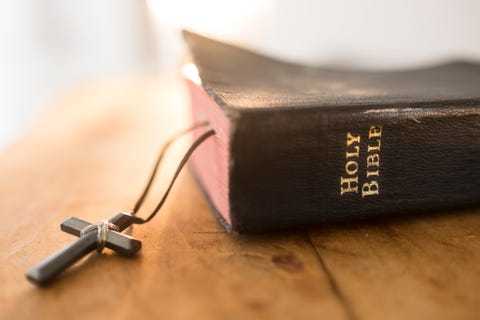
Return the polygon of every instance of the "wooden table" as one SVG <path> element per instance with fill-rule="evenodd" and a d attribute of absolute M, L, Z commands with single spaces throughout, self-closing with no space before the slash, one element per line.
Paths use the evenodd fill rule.
<path fill-rule="evenodd" d="M 131 259 L 120 257 L 108 251 L 100 256 L 94 253 L 61 277 L 54 285 L 43 289 L 37 288 L 24 279 L 24 271 L 75 238 L 59 230 L 59 223 L 70 215 L 93 222 L 130 209 L 144 184 L 159 148 L 168 136 L 187 125 L 186 95 L 178 80 L 152 78 L 118 80 L 81 88 L 57 100 L 24 137 L 0 155 L 0 262 L 0 319 L 148 319 L 246 319 L 251 317 L 285 319 L 480 319 L 480 212 L 472 210 L 419 216 L 408 219 L 347 224 L 294 233 L 270 235 L 228 235 L 212 215 L 206 201 L 188 170 L 182 173 L 160 215 L 150 223 L 133 229 L 133 235 L 144 242 L 140 256 Z M 180 144 L 169 156 L 147 205 L 150 210 L 159 198 L 185 145 Z"/>

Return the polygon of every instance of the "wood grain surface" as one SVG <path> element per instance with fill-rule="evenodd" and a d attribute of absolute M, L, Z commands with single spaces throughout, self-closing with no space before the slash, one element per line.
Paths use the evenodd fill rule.
<path fill-rule="evenodd" d="M 133 229 L 133 235 L 143 241 L 142 254 L 130 259 L 118 256 L 108 251 L 100 255 L 93 253 L 67 272 L 52 286 L 39 289 L 26 281 L 24 271 L 75 238 L 59 230 L 59 223 L 72 215 L 93 222 L 130 209 L 144 184 L 160 146 L 170 135 L 189 124 L 185 90 L 177 80 L 152 77 L 120 80 L 83 87 L 57 99 L 24 137 L 0 154 L 0 282 L 0 319 L 133 319 L 246 319 L 250 318 L 303 319 L 480 319 L 480 212 L 476 210 L 424 215 L 413 218 L 328 226 L 314 230 L 268 235 L 228 235 L 212 215 L 206 201 L 187 169 L 182 173 L 162 211 L 152 222 Z M 147 214 L 166 186 L 176 162 L 188 143 L 187 138 L 170 153 L 146 207 L 139 215 Z"/>

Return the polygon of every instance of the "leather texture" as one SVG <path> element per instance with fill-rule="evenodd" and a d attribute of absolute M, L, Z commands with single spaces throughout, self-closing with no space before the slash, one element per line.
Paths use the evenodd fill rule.
<path fill-rule="evenodd" d="M 230 147 L 229 190 L 231 225 L 232 231 L 255 232 L 306 227 L 327 222 L 383 216 L 476 205 L 480 204 L 480 65 L 471 63 L 451 63 L 419 70 L 388 72 L 338 71 L 288 64 L 188 32 L 183 32 L 200 73 L 203 87 L 217 103 L 230 120 Z M 346 177 L 347 152 L 357 151 L 347 146 L 348 133 L 360 137 L 360 142 L 350 147 L 358 146 L 358 156 L 348 168 L 358 177 L 358 189 L 373 179 L 379 184 L 379 194 L 362 197 L 361 192 L 341 194 L 341 176 Z M 374 146 L 377 141 L 369 138 L 370 126 L 382 126 L 381 146 L 378 152 L 369 152 L 369 145 Z M 379 166 L 368 167 L 368 158 L 376 153 Z M 367 177 L 367 171 L 379 170 L 376 176 Z"/>

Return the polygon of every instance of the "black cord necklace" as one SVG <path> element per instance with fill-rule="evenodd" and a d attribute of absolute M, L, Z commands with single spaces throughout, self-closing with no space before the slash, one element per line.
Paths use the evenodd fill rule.
<path fill-rule="evenodd" d="M 133 222 L 135 224 L 143 224 L 148 222 L 155 217 L 155 216 L 161 208 L 166 200 L 173 185 L 182 169 L 195 149 L 211 136 L 215 134 L 213 129 L 206 131 L 195 140 L 186 152 L 180 162 L 164 194 L 153 211 L 144 219 L 135 216 L 141 207 L 152 185 L 159 167 L 164 155 L 171 145 L 174 142 L 181 136 L 198 128 L 207 126 L 206 122 L 197 124 L 178 133 L 169 139 L 164 145 L 159 155 L 152 171 L 148 182 L 142 193 L 131 212 L 131 215 L 135 217 Z"/>
<path fill-rule="evenodd" d="M 203 122 L 186 129 L 171 137 L 163 146 L 153 168 L 146 185 L 130 213 L 121 212 L 109 219 L 100 220 L 97 224 L 92 224 L 86 221 L 73 217 L 66 219 L 61 225 L 62 231 L 78 236 L 77 240 L 41 262 L 26 272 L 26 276 L 29 280 L 37 285 L 45 285 L 50 283 L 61 273 L 87 254 L 95 250 L 101 253 L 106 246 L 120 254 L 127 256 L 135 255 L 141 248 L 141 241 L 131 237 L 121 232 L 135 224 L 143 224 L 152 220 L 163 206 L 179 174 L 193 152 L 207 139 L 215 134 L 214 129 L 208 129 L 197 138 L 190 146 L 180 161 L 166 190 L 153 211 L 145 218 L 136 217 L 138 212 L 142 206 L 153 184 L 160 164 L 166 152 L 177 139 L 185 134 L 209 125 Z"/>

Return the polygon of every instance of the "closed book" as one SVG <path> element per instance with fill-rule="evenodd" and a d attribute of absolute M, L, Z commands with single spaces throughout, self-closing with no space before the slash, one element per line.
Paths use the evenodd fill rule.
<path fill-rule="evenodd" d="M 215 212 L 227 229 L 240 232 L 258 232 L 315 226 L 327 222 L 406 214 L 476 205 L 480 204 L 480 64 L 455 62 L 415 70 L 371 72 L 327 69 L 287 63 L 185 31 L 184 36 L 190 50 L 193 64 L 185 66 L 199 73 L 187 72 L 186 80 L 191 97 L 193 116 L 196 121 L 208 121 L 217 133 L 199 148 L 192 158 L 193 171 Z"/>

